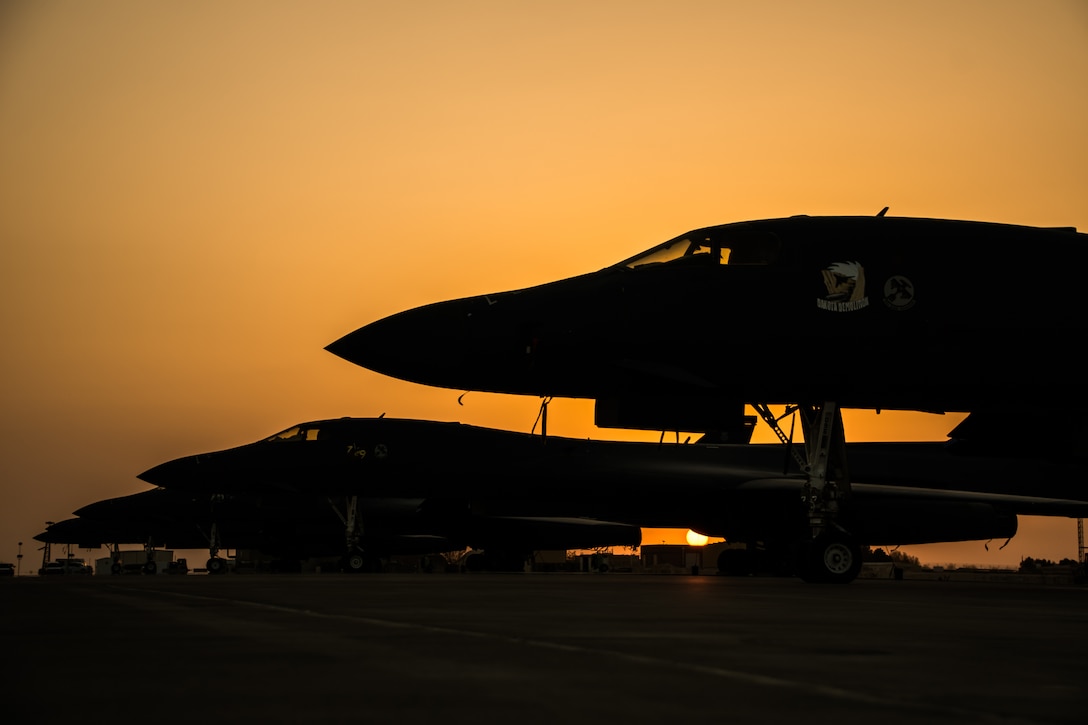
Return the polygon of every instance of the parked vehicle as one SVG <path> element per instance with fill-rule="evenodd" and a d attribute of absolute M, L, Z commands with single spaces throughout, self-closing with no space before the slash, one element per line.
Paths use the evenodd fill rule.
<path fill-rule="evenodd" d="M 42 575 L 91 575 L 94 570 L 82 559 L 68 558 L 66 559 L 58 559 L 52 562 L 48 562 L 38 573 Z"/>

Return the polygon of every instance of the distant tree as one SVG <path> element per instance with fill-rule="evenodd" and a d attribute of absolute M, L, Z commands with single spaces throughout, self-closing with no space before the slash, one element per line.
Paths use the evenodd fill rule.
<path fill-rule="evenodd" d="M 1020 564 L 1019 571 L 1024 572 L 1036 572 L 1045 567 L 1050 567 L 1055 565 L 1053 561 L 1045 559 L 1035 559 L 1031 557 L 1025 557 Z"/>
<path fill-rule="evenodd" d="M 895 550 L 888 552 L 883 548 L 876 548 L 866 547 L 862 552 L 862 559 L 866 562 L 882 563 L 891 562 L 903 568 L 916 568 L 921 565 L 917 557 L 910 556 L 901 551 Z"/>
<path fill-rule="evenodd" d="M 882 548 L 871 549 L 871 547 L 867 547 L 862 553 L 862 559 L 866 562 L 889 562 L 891 559 L 887 552 Z"/>
<path fill-rule="evenodd" d="M 889 555 L 890 559 L 898 565 L 904 568 L 917 568 L 921 566 L 918 558 L 897 550 L 893 550 Z"/>

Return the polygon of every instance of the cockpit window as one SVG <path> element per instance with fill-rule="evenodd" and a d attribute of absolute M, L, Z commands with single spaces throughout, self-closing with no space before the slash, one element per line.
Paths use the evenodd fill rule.
<path fill-rule="evenodd" d="M 732 233 L 728 235 L 721 234 L 716 237 L 702 234 L 684 236 L 667 242 L 622 262 L 617 266 L 635 269 L 649 265 L 670 264 L 692 259 L 696 263 L 715 265 L 772 265 L 778 257 L 779 243 L 775 236 L 767 233 L 741 234 Z"/>
<path fill-rule="evenodd" d="M 293 426 L 266 439 L 267 442 L 288 441 L 312 441 L 317 440 L 320 428 L 314 427 Z"/>
<path fill-rule="evenodd" d="M 673 240 L 654 248 L 623 263 L 625 267 L 632 269 L 646 265 L 669 263 L 679 259 L 688 258 L 698 254 L 708 255 L 712 253 L 712 247 L 708 244 L 695 242 L 686 238 Z"/>

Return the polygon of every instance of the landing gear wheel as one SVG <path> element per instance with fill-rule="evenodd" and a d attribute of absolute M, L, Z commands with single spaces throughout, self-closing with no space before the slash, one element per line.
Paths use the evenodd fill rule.
<path fill-rule="evenodd" d="M 807 582 L 822 582 L 840 584 L 845 584 L 854 580 L 860 571 L 862 562 L 860 547 L 849 537 L 838 534 L 822 534 L 812 541 L 804 548 L 801 560 L 800 577 Z"/>
<path fill-rule="evenodd" d="M 142 570 L 145 575 L 153 575 L 157 574 L 157 566 L 156 562 L 152 561 L 148 561 L 143 565 Z"/>
<path fill-rule="evenodd" d="M 225 574 L 227 571 L 227 564 L 225 560 L 219 557 L 212 557 L 206 562 L 206 567 L 209 574 L 216 575 Z"/>
<path fill-rule="evenodd" d="M 372 569 L 372 560 L 364 554 L 359 552 L 355 552 L 345 556 L 343 560 L 343 567 L 346 572 L 351 573 L 361 573 Z"/>

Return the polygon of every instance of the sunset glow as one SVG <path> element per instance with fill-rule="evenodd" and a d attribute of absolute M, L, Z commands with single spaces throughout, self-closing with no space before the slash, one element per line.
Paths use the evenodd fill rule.
<path fill-rule="evenodd" d="M 91 501 L 145 490 L 135 474 L 171 458 L 252 442 L 302 421 L 351 415 L 450 420 L 527 432 L 534 425 L 541 400 L 425 388 L 360 369 L 324 351 L 324 346 L 367 322 L 428 302 L 535 285 L 602 268 L 700 225 L 800 214 L 888 214 L 1088 228 L 1088 5 L 1073 0 L 882 3 L 583 2 L 418 2 L 44 3 L 16 0 L 0 6 L 0 327 L 3 331 L 0 561 L 15 561 L 16 546 Z M 1024 518 L 1019 535 L 1004 549 L 977 543 L 908 548 L 924 561 L 1014 565 L 1024 556 L 1060 558 L 1077 554 L 1073 520 Z M 848 440 L 941 440 L 963 416 L 847 411 Z M 556 400 L 548 420 L 550 435 L 658 441 L 659 434 L 595 429 L 588 401 Z M 756 353 L 804 359 L 784 332 L 781 348 Z M 22 571 L 37 569 L 39 553 L 27 545 Z M 776 440 L 760 425 L 756 441 Z M 728 331 L 725 317 L 707 323 Z"/>
<path fill-rule="evenodd" d="M 704 546 L 709 542 L 709 537 L 691 530 L 688 530 L 686 534 L 686 543 L 691 546 L 700 547 Z"/>

